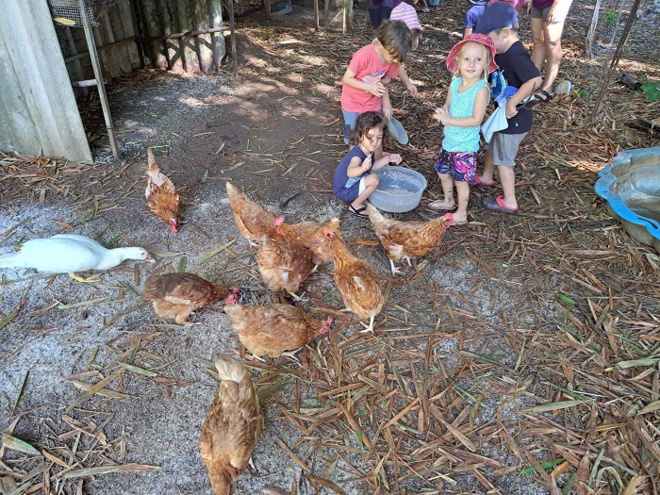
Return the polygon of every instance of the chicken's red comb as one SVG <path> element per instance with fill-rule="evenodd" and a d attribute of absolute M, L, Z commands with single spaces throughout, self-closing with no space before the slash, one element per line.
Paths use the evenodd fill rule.
<path fill-rule="evenodd" d="M 277 227 L 281 226 L 284 222 L 285 221 L 285 217 L 283 216 L 279 216 L 273 221 L 273 225 Z"/>
<path fill-rule="evenodd" d="M 449 227 L 453 225 L 455 223 L 453 215 L 450 213 L 446 213 L 442 216 L 447 220 L 443 223 L 445 227 Z"/>

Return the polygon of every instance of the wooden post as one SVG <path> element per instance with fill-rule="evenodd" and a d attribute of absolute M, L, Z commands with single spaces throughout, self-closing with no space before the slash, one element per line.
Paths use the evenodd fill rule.
<path fill-rule="evenodd" d="M 265 14 L 266 18 L 269 19 L 271 18 L 271 0 L 264 0 L 264 4 Z M 228 0 L 230 2 L 234 0 Z"/>
<path fill-rule="evenodd" d="M 324 24 L 327 31 L 329 24 L 329 0 L 324 0 Z"/>
<path fill-rule="evenodd" d="M 100 65 L 93 35 L 87 14 L 87 10 L 85 0 L 79 0 L 79 5 L 82 22 L 88 46 L 90 58 L 98 88 L 100 101 L 101 103 L 105 122 L 108 133 L 111 148 L 113 156 L 116 160 L 120 159 L 118 148 L 105 87 L 104 80 Z"/>
<path fill-rule="evenodd" d="M 350 0 L 343 0 L 342 13 L 342 33 L 346 35 L 347 29 L 347 2 Z"/>
<path fill-rule="evenodd" d="M 315 30 L 318 31 L 320 30 L 320 26 L 319 5 L 319 0 L 314 0 L 314 4 L 315 24 Z"/>
<path fill-rule="evenodd" d="M 144 52 L 145 50 L 144 35 L 141 24 L 139 12 L 137 4 L 137 0 L 131 0 L 131 17 L 136 38 L 136 42 L 140 64 L 140 68 L 145 69 Z"/>
<path fill-rule="evenodd" d="M 230 34 L 231 46 L 233 65 L 233 76 L 237 75 L 238 62 L 237 57 L 237 47 L 235 29 L 235 24 L 233 4 L 233 0 L 228 0 L 228 5 L 230 28 Z"/>

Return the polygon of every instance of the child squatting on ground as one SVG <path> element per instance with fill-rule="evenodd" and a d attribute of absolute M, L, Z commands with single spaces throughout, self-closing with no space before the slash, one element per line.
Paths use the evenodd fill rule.
<path fill-rule="evenodd" d="M 401 163 L 401 155 L 385 153 L 379 160 L 375 158 L 375 151 L 382 148 L 382 143 L 385 126 L 385 121 L 382 113 L 370 111 L 359 115 L 355 124 L 353 135 L 356 145 L 342 159 L 335 172 L 333 182 L 333 191 L 336 197 L 343 201 L 351 203 L 348 210 L 351 215 L 367 219 L 368 215 L 363 212 L 367 209 L 364 204 L 378 186 L 379 180 L 377 175 L 372 172 L 392 163 L 397 164 Z"/>
<path fill-rule="evenodd" d="M 469 198 L 469 183 L 475 179 L 480 137 L 480 127 L 484 119 L 489 99 L 488 75 L 498 67 L 494 62 L 495 48 L 488 35 L 472 34 L 453 46 L 447 58 L 447 66 L 453 76 L 447 95 L 445 105 L 435 110 L 434 117 L 444 125 L 444 137 L 441 150 L 435 165 L 440 180 L 445 199 L 431 202 L 429 208 L 437 211 L 456 210 L 453 217 L 456 224 L 465 224 L 467 220 L 467 209 Z M 454 184 L 456 188 L 458 201 L 454 201 Z"/>
<path fill-rule="evenodd" d="M 515 161 L 520 144 L 532 127 L 532 110 L 521 103 L 531 95 L 540 86 L 542 79 L 539 71 L 534 64 L 525 48 L 518 38 L 518 14 L 510 4 L 497 2 L 488 5 L 475 30 L 490 37 L 496 50 L 495 62 L 499 68 L 493 75 L 492 81 L 500 81 L 495 85 L 504 85 L 507 94 L 514 93 L 506 101 L 506 109 L 507 127 L 495 133 L 486 147 L 483 175 L 475 177 L 475 186 L 494 186 L 494 172 L 496 166 L 503 191 L 503 196 L 484 198 L 484 206 L 490 210 L 507 213 L 516 213 L 518 206 L 515 190 L 515 175 L 514 171 Z"/>
<path fill-rule="evenodd" d="M 412 40 L 411 32 L 403 21 L 384 21 L 376 31 L 376 39 L 370 44 L 360 49 L 354 54 L 342 79 L 342 86 L 341 103 L 344 120 L 344 140 L 346 144 L 355 144 L 350 141 L 351 131 L 355 126 L 358 115 L 367 112 L 382 112 L 386 120 L 390 119 L 393 111 L 387 87 L 393 77 L 397 77 L 399 65 L 411 50 Z M 376 159 L 380 158 L 383 150 L 379 148 L 376 153 Z"/>

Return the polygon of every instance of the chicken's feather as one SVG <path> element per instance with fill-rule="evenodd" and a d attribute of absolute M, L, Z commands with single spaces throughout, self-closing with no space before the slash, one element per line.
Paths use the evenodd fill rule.
<path fill-rule="evenodd" d="M 207 468 L 214 493 L 218 495 L 227 495 L 231 493 L 235 480 L 248 463 L 256 443 L 263 430 L 263 420 L 255 387 L 244 365 L 229 356 L 217 355 L 215 363 L 221 382 L 218 389 L 218 393 L 209 408 L 200 436 L 200 451 L 203 462 Z"/>
<path fill-rule="evenodd" d="M 304 346 L 312 340 L 320 333 L 325 333 L 332 322 L 331 318 L 325 321 L 312 318 L 297 307 L 286 304 L 273 304 L 269 306 L 244 306 L 237 304 L 229 304 L 224 307 L 224 311 L 230 316 L 232 323 L 241 343 L 256 356 L 266 355 L 270 357 L 277 357 L 287 351 L 292 351 Z"/>
<path fill-rule="evenodd" d="M 229 182 L 226 182 L 226 188 L 230 206 L 234 214 L 234 217 L 239 231 L 243 237 L 253 242 L 259 242 L 263 235 L 276 235 L 274 223 L 277 217 L 265 208 L 253 201 L 249 200 L 245 194 L 239 190 Z"/>
<path fill-rule="evenodd" d="M 178 232 L 179 226 L 179 219 L 180 197 L 174 185 L 170 179 L 161 172 L 161 168 L 156 161 L 152 151 L 148 148 L 148 168 L 147 173 L 148 179 L 145 191 L 146 200 L 151 211 L 159 218 L 170 225 L 173 232 Z"/>

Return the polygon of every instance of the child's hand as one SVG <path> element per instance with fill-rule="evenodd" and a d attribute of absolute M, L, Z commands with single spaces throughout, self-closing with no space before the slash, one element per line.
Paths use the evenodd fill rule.
<path fill-rule="evenodd" d="M 368 85 L 368 92 L 378 97 L 382 97 L 385 92 L 386 89 L 384 85 L 380 81 L 382 76 L 379 76 L 374 82 Z"/>
<path fill-rule="evenodd" d="M 442 107 L 437 109 L 436 109 L 433 115 L 434 118 L 439 121 L 444 125 L 448 125 L 449 121 L 451 118 L 451 116 L 446 108 Z"/>
<path fill-rule="evenodd" d="M 362 163 L 361 168 L 362 166 L 362 173 L 366 172 L 371 169 L 373 162 L 373 153 L 370 153 L 365 159 Z"/>
<path fill-rule="evenodd" d="M 411 93 L 413 95 L 417 95 L 418 91 L 416 86 L 411 83 L 406 86 L 407 91 Z"/>
<path fill-rule="evenodd" d="M 388 159 L 389 163 L 400 164 L 402 161 L 402 156 L 401 158 L 400 154 L 388 154 Z"/>
<path fill-rule="evenodd" d="M 511 99 L 508 99 L 506 105 L 505 110 L 506 116 L 509 120 L 510 119 L 514 117 L 518 114 L 518 110 L 516 107 L 516 105 L 512 104 Z"/>

